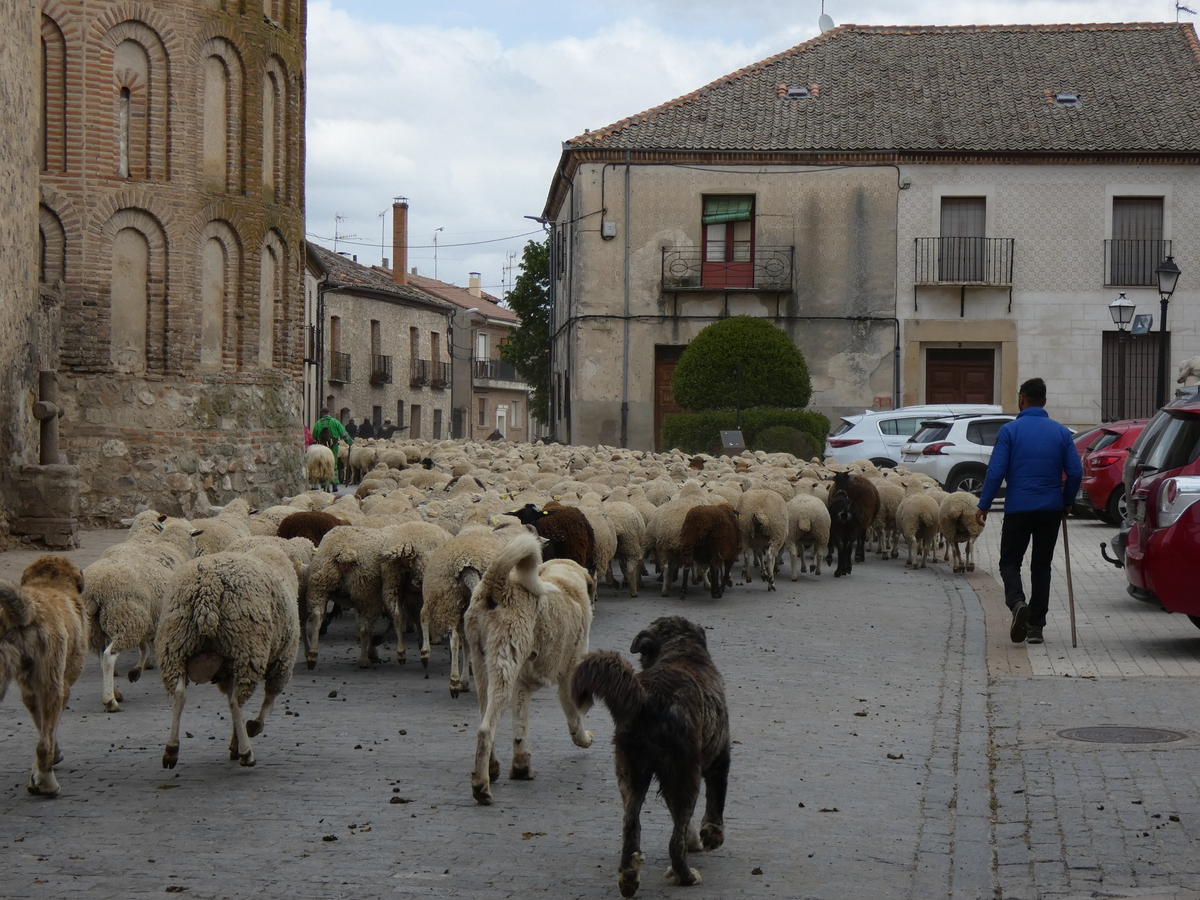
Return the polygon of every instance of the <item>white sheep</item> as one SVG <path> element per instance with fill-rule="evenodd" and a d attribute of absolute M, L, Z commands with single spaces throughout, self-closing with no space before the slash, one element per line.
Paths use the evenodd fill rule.
<path fill-rule="evenodd" d="M 572 741 L 579 747 L 590 747 L 593 735 L 582 728 L 582 716 L 571 697 L 570 682 L 576 666 L 587 652 L 592 615 L 590 575 L 572 560 L 556 559 L 541 564 L 540 539 L 529 533 L 514 538 L 492 561 L 472 597 L 463 621 L 477 677 L 481 723 L 478 731 L 474 770 L 471 780 L 473 796 L 481 804 L 492 803 L 490 782 L 500 774 L 494 751 L 495 729 L 510 703 L 513 708 L 513 753 L 510 779 L 533 779 L 528 725 L 531 694 L 544 685 L 556 684 Z"/>
<path fill-rule="evenodd" d="M 594 603 L 601 578 L 611 579 L 611 564 L 617 553 L 618 541 L 616 529 L 601 504 L 602 496 L 594 493 L 588 493 L 576 506 L 584 514 L 592 528 L 594 539 L 594 568 L 591 574 L 593 581 L 592 586 Z"/>
<path fill-rule="evenodd" d="M 89 621 L 89 644 L 99 657 L 102 677 L 102 703 L 106 712 L 119 712 L 122 695 L 114 683 L 116 662 L 120 653 L 137 648 L 139 660 L 126 674 L 130 683 L 138 681 L 143 671 L 152 667 L 151 648 L 169 582 L 174 572 L 195 554 L 191 525 L 186 520 L 165 518 L 152 510 L 137 516 L 127 542 L 109 548 L 84 570 L 83 600 Z"/>
<path fill-rule="evenodd" d="M 1196 383 L 1189 380 L 1195 378 L 1200 379 L 1200 356 L 1195 356 L 1183 361 L 1180 366 L 1177 382 L 1186 386 L 1190 386 Z"/>
<path fill-rule="evenodd" d="M 954 573 L 972 572 L 975 568 L 973 557 L 974 544 L 982 529 L 975 516 L 979 499 L 969 492 L 958 491 L 948 495 L 941 503 L 939 509 L 939 531 L 953 551 L 954 562 L 953 569 Z M 959 548 L 959 544 L 965 542 L 965 559 Z"/>
<path fill-rule="evenodd" d="M 188 683 L 215 683 L 228 699 L 233 728 L 229 754 L 244 767 L 256 764 L 249 739 L 260 733 L 279 693 L 290 682 L 299 641 L 298 582 L 295 565 L 278 547 L 262 545 L 243 553 L 221 553 L 192 560 L 176 573 L 168 591 L 156 637 L 162 681 L 173 701 L 170 733 L 163 754 L 163 768 L 175 768 L 179 753 L 179 726 Z M 265 694 L 258 716 L 246 723 L 242 708 L 262 680 Z"/>
<path fill-rule="evenodd" d="M 433 552 L 451 539 L 451 535 L 439 526 L 423 522 L 409 522 L 388 530 L 381 562 L 381 588 L 385 611 L 395 625 L 397 643 L 396 650 L 398 664 L 405 664 L 406 658 L 403 635 L 419 621 L 423 604 L 423 587 L 426 567 Z M 423 657 L 422 661 L 427 667 L 428 659 Z"/>
<path fill-rule="evenodd" d="M 791 581 L 797 581 L 797 558 L 800 572 L 812 571 L 816 575 L 820 575 L 822 558 L 828 550 L 831 520 L 827 504 L 820 498 L 810 492 L 800 492 L 786 504 L 788 516 L 788 535 L 787 546 L 791 559 Z M 813 549 L 814 556 L 811 567 L 807 566 L 805 556 L 808 547 Z"/>
<path fill-rule="evenodd" d="M 309 485 L 316 487 L 332 486 L 336 479 L 337 473 L 337 461 L 332 450 L 324 445 L 314 443 L 305 450 L 305 466 L 306 480 Z"/>
<path fill-rule="evenodd" d="M 926 568 L 927 557 L 932 553 L 936 557 L 936 540 L 939 532 L 940 516 L 938 503 L 931 494 L 927 485 L 919 481 L 913 481 L 909 485 L 896 513 L 897 527 L 907 544 L 909 553 L 906 565 L 912 568 Z M 914 560 L 917 553 L 920 558 L 919 564 Z"/>
<path fill-rule="evenodd" d="M 693 506 L 711 504 L 718 499 L 706 491 L 699 480 L 692 479 L 685 483 L 677 496 L 659 505 L 646 523 L 646 554 L 654 553 L 663 583 L 662 596 L 668 595 L 678 574 L 679 556 L 682 544 L 682 528 L 687 513 Z"/>
<path fill-rule="evenodd" d="M 197 555 L 208 555 L 223 551 L 231 544 L 238 539 L 251 536 L 249 503 L 243 498 L 237 498 L 226 505 L 216 517 L 193 521 L 195 545 Z"/>
<path fill-rule="evenodd" d="M 765 489 L 753 489 L 742 494 L 736 507 L 742 532 L 743 548 L 743 578 L 748 584 L 751 580 L 749 561 L 752 553 L 756 559 L 761 559 L 761 576 L 767 584 L 768 591 L 775 591 L 774 579 L 776 562 L 781 551 L 788 538 L 788 513 L 786 503 L 780 494 L 773 490 Z"/>
<path fill-rule="evenodd" d="M 630 597 L 636 597 L 640 584 L 640 575 L 644 551 L 645 531 L 645 523 L 642 516 L 632 504 L 615 498 L 615 491 L 613 496 L 606 498 L 601 505 L 612 524 L 616 533 L 617 542 L 616 555 L 625 582 L 624 587 L 628 590 Z M 610 586 L 616 587 L 610 572 L 607 573 Z"/>
<path fill-rule="evenodd" d="M 897 558 L 899 551 L 897 516 L 897 510 L 905 495 L 905 488 L 893 477 L 876 476 L 869 479 L 875 486 L 879 493 L 880 505 L 871 530 L 880 558 Z"/>

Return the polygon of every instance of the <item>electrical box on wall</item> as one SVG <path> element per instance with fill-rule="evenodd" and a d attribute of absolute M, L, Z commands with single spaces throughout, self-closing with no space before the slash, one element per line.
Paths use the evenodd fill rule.
<path fill-rule="evenodd" d="M 603 221 L 601 225 L 601 234 L 602 238 L 607 240 L 615 238 L 617 234 L 616 223 L 613 221 Z"/>

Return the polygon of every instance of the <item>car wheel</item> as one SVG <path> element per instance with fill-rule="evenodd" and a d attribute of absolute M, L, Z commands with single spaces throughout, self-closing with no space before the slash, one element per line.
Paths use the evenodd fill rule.
<path fill-rule="evenodd" d="M 950 492 L 965 491 L 980 496 L 987 470 L 979 469 L 965 469 L 954 474 L 948 481 L 946 490 Z"/>
<path fill-rule="evenodd" d="M 874 458 L 869 461 L 878 468 L 893 468 L 897 465 L 896 461 L 885 458 Z"/>
<path fill-rule="evenodd" d="M 1119 525 L 1124 522 L 1127 512 L 1126 495 L 1124 485 L 1120 483 L 1112 492 L 1105 509 L 1105 518 L 1111 524 Z"/>
<path fill-rule="evenodd" d="M 1198 628 L 1200 628 L 1200 616 L 1189 615 L 1186 617 Z"/>

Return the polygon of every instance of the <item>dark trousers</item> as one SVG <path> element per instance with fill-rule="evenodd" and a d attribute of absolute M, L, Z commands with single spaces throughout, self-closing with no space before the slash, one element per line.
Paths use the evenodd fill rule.
<path fill-rule="evenodd" d="M 1049 600 L 1052 562 L 1062 517 L 1062 510 L 1006 513 L 1003 519 L 1000 549 L 999 568 L 1005 591 L 1005 602 L 1011 610 L 1017 602 L 1027 600 L 1022 584 L 1021 569 L 1024 557 L 1031 541 L 1033 546 L 1030 565 L 1031 577 L 1031 590 L 1028 601 L 1030 612 L 1029 625 L 1040 628 L 1045 626 Z"/>

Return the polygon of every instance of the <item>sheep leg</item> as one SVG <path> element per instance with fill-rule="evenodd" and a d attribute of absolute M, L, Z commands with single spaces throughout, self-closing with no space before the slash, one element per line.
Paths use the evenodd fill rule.
<path fill-rule="evenodd" d="M 112 713 L 120 710 L 116 689 L 114 684 L 116 661 L 120 651 L 114 650 L 115 642 L 111 642 L 103 649 L 100 658 L 102 673 L 103 690 L 102 699 L 105 711 Z"/>
<path fill-rule="evenodd" d="M 134 683 L 138 681 L 143 671 L 153 667 L 153 663 L 151 658 L 150 645 L 149 640 L 143 640 L 139 645 L 139 659 L 136 665 L 127 672 L 127 678 L 130 683 Z"/>
<path fill-rule="evenodd" d="M 377 652 L 372 644 L 374 617 L 360 611 L 357 614 L 357 627 L 360 649 L 360 655 L 357 663 L 359 668 L 370 668 L 372 661 L 378 659 Z"/>
<path fill-rule="evenodd" d="M 171 725 L 167 743 L 165 747 L 162 762 L 163 768 L 174 769 L 177 763 L 179 752 L 179 733 L 180 719 L 186 696 L 186 676 L 181 674 L 177 680 L 173 696 Z"/>
<path fill-rule="evenodd" d="M 821 573 L 821 561 L 828 547 L 822 546 L 818 543 L 814 543 L 813 547 L 814 559 L 811 568 L 814 574 L 819 576 Z"/>
<path fill-rule="evenodd" d="M 460 673 L 460 628 L 456 626 L 450 630 L 450 648 L 451 656 L 450 679 L 450 691 L 452 698 L 457 698 L 463 689 Z M 465 660 L 461 660 L 463 669 L 465 667 Z M 481 684 L 480 691 L 484 690 Z"/>
<path fill-rule="evenodd" d="M 430 648 L 429 617 L 425 607 L 422 607 L 420 616 L 421 632 L 420 659 L 422 667 L 428 668 L 430 660 Z"/>
<path fill-rule="evenodd" d="M 281 691 L 286 671 L 281 667 L 273 666 L 268 668 L 264 689 L 264 698 L 256 718 L 246 722 L 246 732 L 248 737 L 256 737 L 262 732 L 267 718 L 272 711 L 277 697 Z"/>
<path fill-rule="evenodd" d="M 232 733 L 230 747 L 230 759 L 237 759 L 242 767 L 250 767 L 255 765 L 255 761 L 246 724 L 243 713 L 242 706 L 238 701 L 236 691 L 231 690 L 228 696 L 229 706 L 232 722 Z"/>
<path fill-rule="evenodd" d="M 969 537 L 966 542 L 965 559 L 965 571 L 972 572 L 976 569 L 973 556 L 973 549 L 975 541 L 975 537 Z"/>
<path fill-rule="evenodd" d="M 682 584 L 680 598 L 681 600 L 686 599 L 687 588 L 691 566 L 682 566 Z"/>
<path fill-rule="evenodd" d="M 513 726 L 513 752 L 509 778 L 513 780 L 532 780 L 537 776 L 532 767 L 529 737 L 529 712 L 532 690 L 529 684 L 520 679 L 513 688 L 513 708 L 512 712 Z"/>
<path fill-rule="evenodd" d="M 779 549 L 772 545 L 764 552 L 762 571 L 764 580 L 767 584 L 768 592 L 777 590 L 774 583 L 777 553 Z"/>
<path fill-rule="evenodd" d="M 305 629 L 306 641 L 306 666 L 310 670 L 315 668 L 318 656 L 318 647 L 319 635 L 324 617 L 325 601 L 323 597 L 310 595 L 310 601 L 307 624 Z"/>

